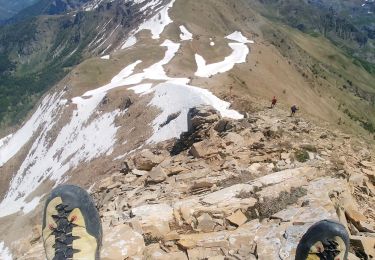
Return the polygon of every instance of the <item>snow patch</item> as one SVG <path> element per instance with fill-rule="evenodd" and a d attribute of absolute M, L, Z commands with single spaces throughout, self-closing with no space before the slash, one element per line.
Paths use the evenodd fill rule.
<path fill-rule="evenodd" d="M 25 205 L 22 210 L 26 214 L 30 212 L 38 205 L 41 198 L 42 197 L 35 197 L 33 200 L 26 204 Z"/>
<path fill-rule="evenodd" d="M 169 9 L 173 7 L 175 0 L 172 0 L 169 4 L 161 8 L 162 9 L 149 19 L 145 21 L 135 30 L 130 33 L 131 36 L 128 38 L 121 48 L 122 49 L 128 48 L 132 46 L 136 43 L 136 40 L 135 35 L 139 32 L 143 30 L 147 30 L 151 31 L 152 37 L 152 39 L 159 39 L 161 34 L 164 30 L 167 25 L 173 22 L 169 16 L 168 11 L 169 13 Z M 154 0 L 150 2 L 147 5 L 141 9 L 150 7 L 150 6 L 154 7 L 161 1 Z M 143 1 L 142 1 L 138 3 L 143 3 Z"/>
<path fill-rule="evenodd" d="M 162 1 L 163 0 L 150 0 L 139 10 L 142 12 L 143 12 L 149 9 L 153 9 L 152 10 L 156 8 Z M 133 1 L 135 2 L 142 3 L 146 0 L 136 0 L 138 1 Z"/>
<path fill-rule="evenodd" d="M 204 58 L 198 54 L 195 55 L 195 59 L 198 67 L 197 72 L 194 74 L 199 77 L 209 77 L 219 73 L 223 73 L 228 71 L 232 69 L 235 64 L 243 63 L 246 62 L 246 58 L 249 52 L 249 48 L 245 45 L 241 43 L 229 43 L 229 45 L 233 50 L 232 54 L 225 58 L 222 62 L 207 64 Z"/>
<path fill-rule="evenodd" d="M 0 146 L 0 167 L 5 164 L 8 160 L 18 153 L 23 146 L 30 141 L 33 135 L 38 129 L 41 125 L 46 124 L 52 121 L 53 117 L 53 113 L 57 113 L 59 109 L 59 104 L 55 101 L 59 99 L 56 93 L 53 95 L 49 95 L 45 97 L 37 109 L 29 120 L 23 125 L 21 129 L 11 136 L 9 136 L 4 140 Z"/>
<path fill-rule="evenodd" d="M 121 49 L 125 49 L 130 47 L 136 44 L 137 40 L 135 36 L 130 36 L 123 45 Z"/>
<path fill-rule="evenodd" d="M 185 26 L 182 25 L 179 27 L 181 32 L 180 37 L 180 38 L 182 41 L 191 40 L 193 39 L 193 37 L 192 33 L 189 32 Z"/>
<path fill-rule="evenodd" d="M 254 43 L 254 41 L 249 40 L 244 36 L 243 36 L 241 32 L 237 31 L 225 37 L 227 39 L 239 42 L 240 43 L 245 43 L 243 44 L 250 43 Z"/>
<path fill-rule="evenodd" d="M 246 44 L 253 42 L 244 37 L 241 32 L 236 31 L 230 35 L 226 36 L 225 38 L 230 40 L 237 41 L 237 43 L 229 43 L 229 47 L 232 47 L 233 52 L 221 62 L 209 64 L 207 64 L 204 58 L 200 54 L 195 54 L 195 59 L 198 67 L 197 72 L 194 74 L 199 77 L 209 77 L 219 73 L 223 73 L 228 71 L 232 69 L 235 64 L 243 63 L 246 62 L 246 58 L 250 50 Z M 214 42 L 211 41 L 210 45 L 213 46 Z"/>
<path fill-rule="evenodd" d="M 164 31 L 164 29 L 168 24 L 172 23 L 172 21 L 168 14 L 170 8 L 172 8 L 174 4 L 175 0 L 172 0 L 168 5 L 164 7 L 155 15 L 150 19 L 146 21 L 138 28 L 137 32 L 141 31 L 142 30 L 150 30 L 152 34 L 152 39 L 158 39 L 160 38 L 160 34 Z"/>
<path fill-rule="evenodd" d="M 9 249 L 5 246 L 4 242 L 0 242 L 0 259 L 3 260 L 11 260 L 13 259 Z"/>
<path fill-rule="evenodd" d="M 142 94 L 142 95 L 152 92 L 151 89 L 153 84 L 149 83 L 147 84 L 141 84 L 134 87 L 130 87 L 129 89 L 134 91 L 137 94 Z"/>
<path fill-rule="evenodd" d="M 180 44 L 167 40 L 160 45 L 167 48 L 166 54 L 162 60 L 154 64 L 148 68 L 144 69 L 142 73 L 135 74 L 125 79 L 122 83 L 124 85 L 133 85 L 138 84 L 147 79 L 156 80 L 168 80 L 173 81 L 177 83 L 186 84 L 190 80 L 185 78 L 171 78 L 167 76 L 163 66 L 167 64 L 172 60 L 179 49 Z"/>

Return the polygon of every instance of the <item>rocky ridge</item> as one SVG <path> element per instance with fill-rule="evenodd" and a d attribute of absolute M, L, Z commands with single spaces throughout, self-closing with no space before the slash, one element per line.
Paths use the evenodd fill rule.
<path fill-rule="evenodd" d="M 231 120 L 223 118 L 211 107 L 193 108 L 188 115 L 189 132 L 182 134 L 180 140 L 172 140 L 135 152 L 114 172 L 94 185 L 91 192 L 97 203 L 103 223 L 104 237 L 102 259 L 255 259 L 293 259 L 299 239 L 311 224 L 322 219 L 336 219 L 346 226 L 351 235 L 351 259 L 370 259 L 374 255 L 375 233 L 374 189 L 375 179 L 375 165 L 373 151 L 363 142 L 339 132 L 322 128 L 300 118 L 288 117 L 285 112 L 275 109 L 249 114 L 242 120 Z M 29 253 L 14 259 L 39 259 L 43 253 L 39 227 L 36 226 L 33 237 L 17 244 L 21 248 L 30 247 Z"/>

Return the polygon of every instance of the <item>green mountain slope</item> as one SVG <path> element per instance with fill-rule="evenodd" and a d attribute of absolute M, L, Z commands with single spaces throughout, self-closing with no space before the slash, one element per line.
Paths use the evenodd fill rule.
<path fill-rule="evenodd" d="M 94 11 L 88 12 L 79 12 L 75 14 L 40 16 L 31 18 L 0 27 L 0 126 L 6 127 L 20 122 L 44 92 L 59 81 L 79 62 L 94 55 L 100 55 L 121 43 L 130 29 L 130 24 L 135 24 L 138 13 L 133 10 L 131 6 L 114 4 L 104 6 Z"/>
<path fill-rule="evenodd" d="M 330 40 L 336 45 L 343 49 L 350 55 L 354 57 L 368 70 L 375 73 L 375 67 L 371 66 L 368 62 L 375 63 L 375 2 L 368 2 L 357 0 L 349 0 L 345 1 L 331 0 L 324 1 L 316 0 L 301 1 L 293 0 L 284 1 L 272 0 L 266 0 L 264 1 L 252 1 L 259 11 L 264 15 L 270 19 L 284 23 L 305 33 L 308 33 L 314 36 L 322 35 Z"/>
<path fill-rule="evenodd" d="M 290 0 L 286 1 L 270 0 L 250 1 L 250 5 L 260 13 L 268 22 L 261 26 L 261 30 L 267 40 L 277 48 L 283 56 L 290 61 L 306 80 L 309 85 L 332 105 L 336 103 L 336 110 L 343 114 L 336 123 L 343 124 L 350 121 L 371 133 L 375 133 L 375 41 L 370 29 L 375 24 L 371 11 L 375 4 L 371 2 L 367 9 L 362 9 L 362 1 L 337 1 L 333 0 L 323 1 L 316 0 L 302 1 Z"/>

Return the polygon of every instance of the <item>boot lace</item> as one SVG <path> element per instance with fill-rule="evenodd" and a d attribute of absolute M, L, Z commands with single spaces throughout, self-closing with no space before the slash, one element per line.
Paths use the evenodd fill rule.
<path fill-rule="evenodd" d="M 51 225 L 48 227 L 53 231 L 52 233 L 55 237 L 55 245 L 54 243 L 55 255 L 53 260 L 73 260 L 73 254 L 79 252 L 79 250 L 73 248 L 73 241 L 80 238 L 72 235 L 73 228 L 77 226 L 74 222 L 76 219 L 75 215 L 70 219 L 67 218 L 72 211 L 72 209 L 68 209 L 68 205 L 60 204 L 56 206 L 57 214 L 52 216 L 56 224 L 55 227 Z"/>
<path fill-rule="evenodd" d="M 337 249 L 339 244 L 336 241 L 332 240 L 328 240 L 326 241 L 322 241 L 322 243 L 324 247 L 324 251 L 321 252 L 316 254 L 316 255 L 320 257 L 321 260 L 333 260 L 339 255 L 341 251 Z"/>

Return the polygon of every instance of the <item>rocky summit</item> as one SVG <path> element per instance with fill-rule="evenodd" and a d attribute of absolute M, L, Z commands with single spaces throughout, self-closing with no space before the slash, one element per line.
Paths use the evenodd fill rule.
<path fill-rule="evenodd" d="M 323 219 L 334 219 L 344 224 L 350 234 L 351 244 L 349 259 L 370 259 L 374 256 L 375 228 L 375 166 L 373 151 L 363 142 L 342 133 L 317 126 L 313 123 L 299 118 L 290 117 L 282 110 L 270 109 L 248 114 L 244 119 L 236 120 L 222 118 L 216 110 L 208 106 L 190 109 L 188 119 L 189 131 L 181 134 L 180 138 L 150 146 L 146 149 L 136 151 L 120 165 L 92 187 L 91 192 L 100 211 L 104 232 L 102 260 L 137 259 L 211 259 L 293 259 L 299 239 L 312 224 Z M 44 255 L 40 226 L 35 226 L 33 235 L 24 239 L 18 245 L 19 251 L 29 249 L 14 258 L 21 260 L 42 259 Z"/>
<path fill-rule="evenodd" d="M 351 238 L 350 260 L 375 258 L 375 202 L 375 73 L 374 0 L 287 1 L 257 0 L 0 0 L 0 260 L 45 260 L 41 232 L 43 208 L 50 191 L 62 184 L 75 184 L 90 192 L 100 213 L 104 235 L 101 256 L 103 260 L 144 259 L 258 259 L 263 260 L 294 259 L 298 242 L 306 230 L 315 222 L 324 219 L 339 220 L 347 229 Z M 18 4 L 3 6 L 18 13 L 1 16 L 3 2 Z M 290 107 L 297 107 L 297 113 L 290 115 Z"/>

